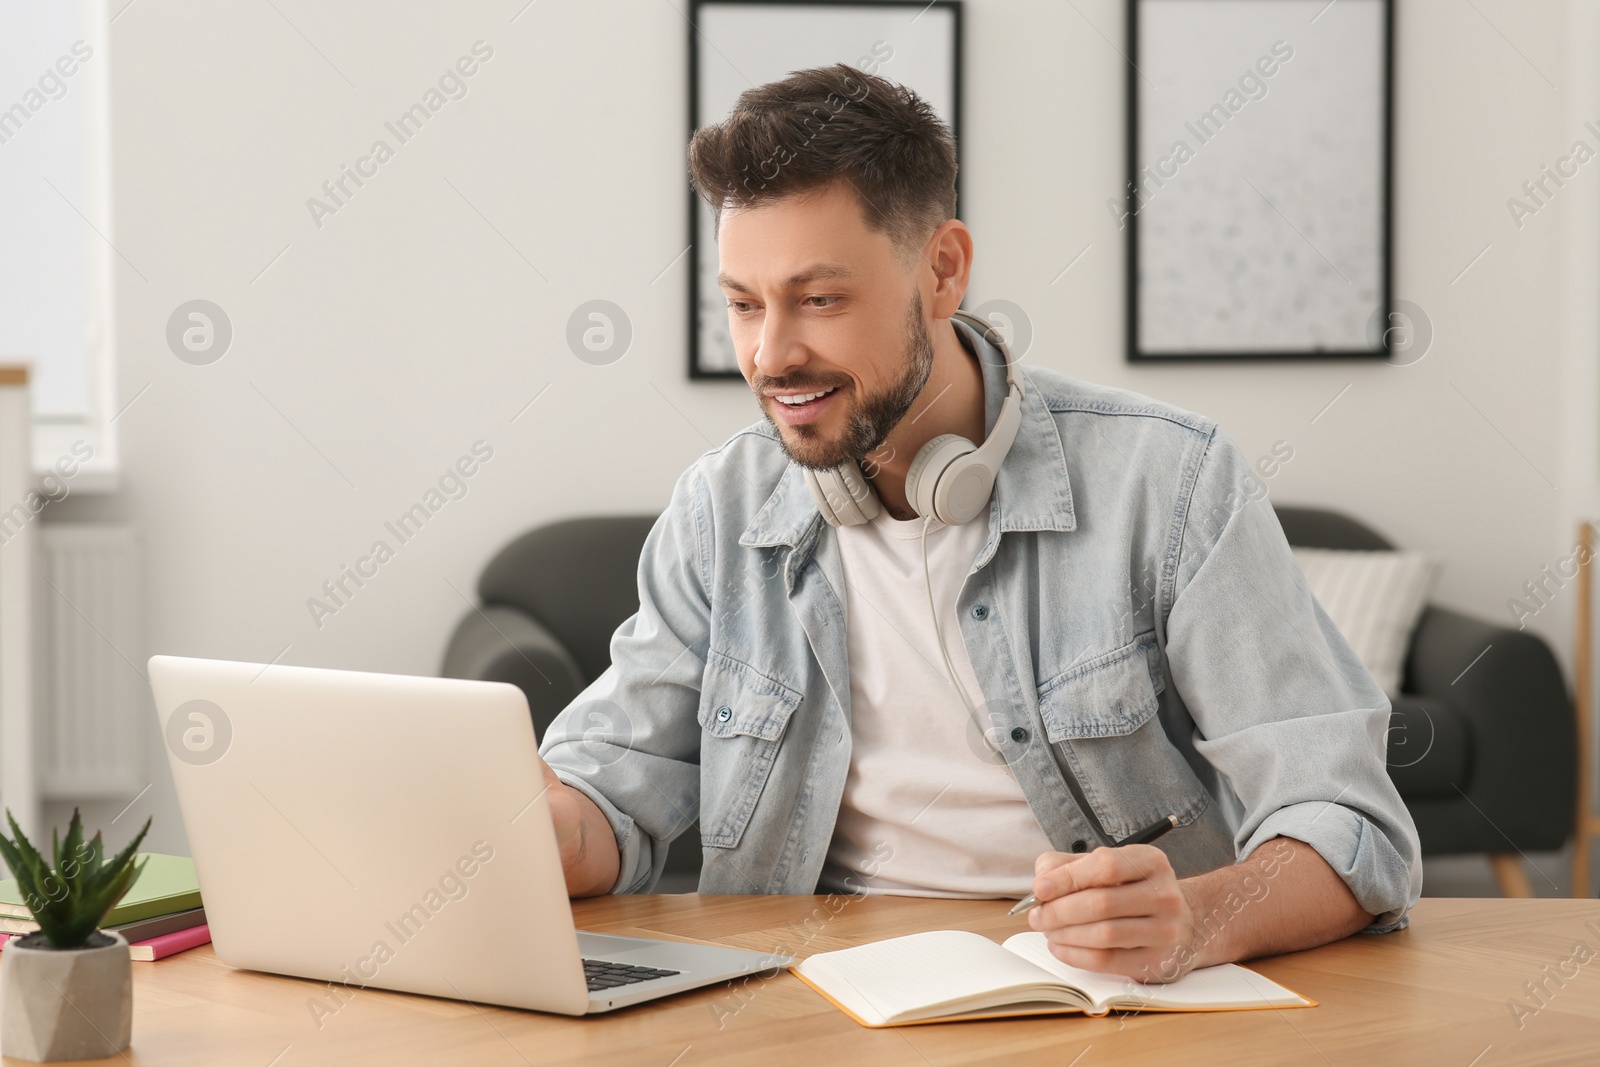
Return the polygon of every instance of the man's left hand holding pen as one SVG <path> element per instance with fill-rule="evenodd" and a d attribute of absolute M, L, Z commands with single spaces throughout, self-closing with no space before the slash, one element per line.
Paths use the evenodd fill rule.
<path fill-rule="evenodd" d="M 1189 944 L 1196 937 L 1192 906 L 1165 853 L 1152 844 L 1130 844 L 1113 847 L 1103 846 L 1086 853 L 1045 852 L 1036 859 L 1033 891 L 1041 903 L 1026 912 L 1030 926 L 1046 935 L 1053 956 L 1069 965 L 1099 972 L 1123 974 L 1142 982 L 1172 982 L 1197 964 L 1198 955 Z"/>
<path fill-rule="evenodd" d="M 1025 898 L 1013 911 L 1026 908 L 1030 925 L 1045 934 L 1053 956 L 1070 965 L 1100 972 L 1119 973 L 1144 982 L 1172 982 L 1197 964 L 1198 956 L 1192 944 L 1196 927 L 1191 904 L 1165 853 L 1151 844 L 1178 823 L 1171 815 L 1112 847 L 1103 846 L 1087 853 L 1044 852 L 1036 859 L 1033 898 Z"/>
<path fill-rule="evenodd" d="M 1309 948 L 1353 934 L 1368 926 L 1375 916 L 1363 909 L 1341 876 L 1308 843 L 1283 835 L 1269 839 L 1240 862 L 1180 880 L 1165 853 L 1148 842 L 1160 835 L 1144 831 L 1117 845 L 1077 854 L 1046 852 L 1035 861 L 1034 902 L 1025 898 L 1030 926 L 1046 935 L 1052 956 L 1074 967 L 1126 976 L 1142 983 L 1171 983 L 1196 968 Z"/>

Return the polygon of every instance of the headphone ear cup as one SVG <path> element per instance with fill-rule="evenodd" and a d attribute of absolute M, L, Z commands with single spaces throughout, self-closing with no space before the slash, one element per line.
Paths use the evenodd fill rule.
<path fill-rule="evenodd" d="M 948 525 L 955 525 L 967 520 L 947 518 L 948 512 L 941 513 L 939 499 L 949 493 L 938 491 L 941 483 L 946 481 L 949 468 L 964 456 L 976 451 L 976 446 L 969 440 L 959 434 L 944 434 L 931 439 L 918 452 L 907 473 L 905 488 L 907 499 L 913 510 L 920 516 L 932 515 Z"/>
<path fill-rule="evenodd" d="M 992 492 L 997 473 L 978 456 L 969 454 L 958 458 L 946 469 L 935 490 L 935 514 L 948 525 L 958 525 L 970 521 L 984 510 Z"/>
<path fill-rule="evenodd" d="M 875 492 L 867 482 L 856 463 L 847 462 L 837 467 L 822 471 L 804 469 L 804 475 L 818 509 L 832 527 L 866 524 L 881 511 L 881 503 Z"/>
<path fill-rule="evenodd" d="M 829 495 L 822 485 L 818 472 L 808 468 L 802 468 L 804 478 L 819 511 L 828 524 L 836 527 L 840 525 L 840 521 L 831 505 Z"/>
<path fill-rule="evenodd" d="M 850 524 L 863 524 L 869 522 L 883 510 L 880 499 L 857 463 L 852 461 L 838 466 L 834 472 L 856 517 Z"/>

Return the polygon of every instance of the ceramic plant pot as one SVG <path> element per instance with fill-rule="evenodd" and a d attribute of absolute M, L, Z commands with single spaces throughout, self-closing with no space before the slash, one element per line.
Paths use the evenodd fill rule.
<path fill-rule="evenodd" d="M 129 1045 L 131 1037 L 132 991 L 129 945 L 120 934 L 97 931 L 86 946 L 74 949 L 54 949 L 41 932 L 10 940 L 0 952 L 0 1055 L 36 1062 L 114 1057 Z"/>

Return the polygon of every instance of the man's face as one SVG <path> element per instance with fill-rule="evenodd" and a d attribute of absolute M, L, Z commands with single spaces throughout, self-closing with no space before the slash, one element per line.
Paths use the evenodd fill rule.
<path fill-rule="evenodd" d="M 729 302 L 730 330 L 740 368 L 790 458 L 804 466 L 820 470 L 861 458 L 880 446 L 920 393 L 932 369 L 933 351 L 917 281 L 921 258 L 906 266 L 889 236 L 869 229 L 852 188 L 837 182 L 825 190 L 754 207 L 724 211 L 719 230 L 720 285 Z M 778 397 L 801 398 L 826 391 L 826 396 L 791 405 Z"/>

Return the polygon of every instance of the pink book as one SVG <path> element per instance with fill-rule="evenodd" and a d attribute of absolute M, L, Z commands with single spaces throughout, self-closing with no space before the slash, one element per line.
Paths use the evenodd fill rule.
<path fill-rule="evenodd" d="M 130 944 L 130 958 L 135 961 L 153 961 L 211 942 L 208 923 L 197 926 Z"/>

